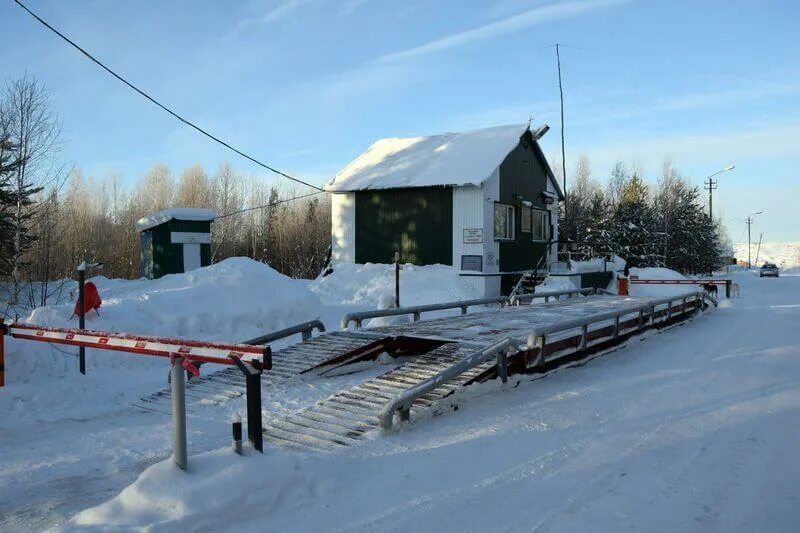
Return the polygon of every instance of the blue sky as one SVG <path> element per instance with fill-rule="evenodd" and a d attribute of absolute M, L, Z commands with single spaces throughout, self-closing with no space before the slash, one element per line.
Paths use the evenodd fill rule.
<path fill-rule="evenodd" d="M 28 1 L 29 7 L 124 75 L 178 111 L 260 159 L 319 185 L 380 137 L 441 133 L 529 120 L 553 126 L 541 143 L 554 164 L 559 154 L 558 89 L 553 43 L 563 43 L 568 173 L 581 153 L 590 157 L 594 177 L 605 180 L 615 159 L 638 164 L 653 181 L 665 157 L 671 157 L 680 171 L 699 185 L 705 176 L 732 163 L 737 169 L 721 175 L 714 203 L 734 241 L 746 238 L 744 217 L 763 209 L 752 231 L 766 233 L 765 240 L 800 240 L 797 206 L 800 199 L 800 3 L 794 1 L 496 0 L 422 1 L 340 0 L 160 1 Z M 0 49 L 4 50 L 0 73 L 4 79 L 33 73 L 51 89 L 54 106 L 64 124 L 64 158 L 98 179 L 116 171 L 131 184 L 157 161 L 169 165 L 175 173 L 198 161 L 211 172 L 225 159 L 246 173 L 263 174 L 259 168 L 203 138 L 117 82 L 38 24 L 10 0 L 0 1 Z"/>

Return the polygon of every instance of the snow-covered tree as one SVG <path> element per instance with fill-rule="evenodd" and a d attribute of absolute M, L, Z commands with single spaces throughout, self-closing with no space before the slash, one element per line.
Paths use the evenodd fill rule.
<path fill-rule="evenodd" d="M 618 254 L 626 259 L 629 267 L 658 265 L 661 261 L 661 256 L 658 251 L 656 220 L 653 208 L 650 206 L 648 186 L 635 174 L 627 180 L 622 189 L 620 199 L 614 210 L 611 220 L 610 238 Z"/>

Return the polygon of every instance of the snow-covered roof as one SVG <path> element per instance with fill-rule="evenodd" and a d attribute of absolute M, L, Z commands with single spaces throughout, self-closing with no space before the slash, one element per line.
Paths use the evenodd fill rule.
<path fill-rule="evenodd" d="M 172 208 L 159 211 L 145 216 L 139 219 L 136 223 L 136 228 L 138 232 L 142 232 L 169 221 L 173 219 L 192 221 L 210 221 L 216 218 L 217 214 L 214 210 L 205 208 Z"/>
<path fill-rule="evenodd" d="M 443 185 L 479 185 L 487 179 L 517 145 L 529 126 L 524 124 L 501 126 L 459 133 L 448 133 L 425 137 L 381 139 L 343 169 L 325 185 L 325 189 L 332 192 Z"/>

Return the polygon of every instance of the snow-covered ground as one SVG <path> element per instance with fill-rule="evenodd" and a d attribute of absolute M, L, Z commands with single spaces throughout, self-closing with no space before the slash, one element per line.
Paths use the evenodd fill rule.
<path fill-rule="evenodd" d="M 794 449 L 800 435 L 800 270 L 786 269 L 780 279 L 762 278 L 744 272 L 735 274 L 742 298 L 723 302 L 718 310 L 667 331 L 649 335 L 580 367 L 560 370 L 542 379 L 523 377 L 502 390 L 496 385 L 483 386 L 463 399 L 460 410 L 418 423 L 336 454 L 301 453 L 269 448 L 264 455 L 235 456 L 226 445 L 230 433 L 224 417 L 189 419 L 190 472 L 181 472 L 170 461 L 170 421 L 130 409 L 131 400 L 165 386 L 166 367 L 163 361 L 109 354 L 91 356 L 88 376 L 76 376 L 74 358 L 61 354 L 65 368 L 54 372 L 54 357 L 8 339 L 8 385 L 0 395 L 0 530 L 27 530 L 62 524 L 65 529 L 150 526 L 159 530 L 472 530 L 543 530 L 576 531 L 622 529 L 790 531 L 800 518 L 795 492 L 800 480 L 800 464 Z M 393 287 L 384 265 L 370 265 L 292 287 L 298 315 L 275 315 L 289 322 L 321 316 L 332 329 L 342 312 L 376 307 L 379 298 Z M 249 335 L 253 319 L 245 310 L 255 300 L 263 303 L 262 315 L 273 312 L 261 291 L 270 292 L 254 283 L 244 291 L 228 286 L 244 309 L 240 323 L 191 321 L 204 302 L 190 302 L 183 317 L 172 322 L 169 295 L 150 294 L 166 312 L 158 319 L 165 334 L 183 325 L 185 335 L 220 338 Z M 403 304 L 473 297 L 454 275 L 414 268 L 405 270 Z M 135 289 L 103 292 L 105 303 L 94 327 L 123 327 L 114 318 L 136 308 Z M 295 384 L 292 394 L 322 397 L 342 384 L 311 379 Z M 232 312 L 212 283 L 196 282 L 186 293 L 204 292 L 220 310 Z M 231 276 L 250 278 L 249 265 L 227 265 Z M 43 322 L 59 323 L 61 310 L 39 310 Z M 273 277 L 271 271 L 258 274 L 265 284 L 292 281 Z M 165 292 L 177 291 L 187 280 L 165 282 Z M 112 357 L 127 363 L 100 364 L 98 357 Z M 16 361 L 25 357 L 37 362 L 33 367 Z M 632 292 L 654 288 L 632 286 Z"/>
<path fill-rule="evenodd" d="M 751 259 L 754 267 L 759 266 L 768 261 L 776 264 L 780 267 L 800 267 L 800 242 L 762 242 L 759 248 L 757 241 L 750 244 Z M 748 243 L 737 243 L 734 246 L 735 257 L 739 260 L 747 261 L 748 255 Z"/>

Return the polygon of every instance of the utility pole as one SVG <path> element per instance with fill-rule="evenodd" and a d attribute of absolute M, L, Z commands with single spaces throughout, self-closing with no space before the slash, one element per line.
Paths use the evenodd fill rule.
<path fill-rule="evenodd" d="M 713 220 L 713 190 L 717 189 L 718 180 L 713 180 L 712 178 L 717 175 L 734 169 L 736 167 L 733 165 L 728 165 L 723 169 L 708 176 L 704 182 L 704 189 L 708 190 L 709 194 L 709 218 Z"/>
<path fill-rule="evenodd" d="M 709 218 L 713 220 L 713 191 L 717 189 L 718 180 L 715 180 L 710 177 L 704 183 L 704 189 L 708 190 L 709 198 L 708 200 L 709 204 Z"/>
<path fill-rule="evenodd" d="M 745 220 L 747 225 L 748 231 L 748 271 L 751 267 L 751 225 L 753 221 L 754 216 L 763 213 L 759 211 L 748 216 Z"/>
<path fill-rule="evenodd" d="M 564 116 L 564 106 L 560 56 L 559 45 L 557 42 L 555 46 L 556 50 L 560 97 L 560 101 L 561 137 L 562 165 L 562 173 L 565 213 L 566 211 L 567 198 L 566 175 L 565 148 Z"/>

